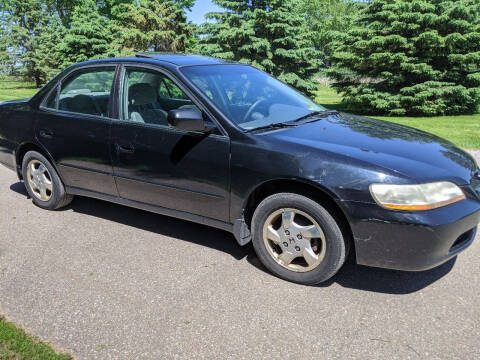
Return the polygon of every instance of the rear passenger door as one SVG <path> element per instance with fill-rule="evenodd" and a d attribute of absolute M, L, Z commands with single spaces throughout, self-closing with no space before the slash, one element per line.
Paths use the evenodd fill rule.
<path fill-rule="evenodd" d="M 113 83 L 116 72 L 116 66 L 108 65 L 83 68 L 74 71 L 66 76 L 48 96 L 40 108 L 37 119 L 36 132 L 37 140 L 49 151 L 55 162 L 60 175 L 66 186 L 116 196 L 117 192 L 113 177 L 109 143 L 109 137 L 112 113 Z"/>

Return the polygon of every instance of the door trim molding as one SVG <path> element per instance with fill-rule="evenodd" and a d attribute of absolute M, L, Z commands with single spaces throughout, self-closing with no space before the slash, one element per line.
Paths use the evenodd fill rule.
<path fill-rule="evenodd" d="M 67 163 L 62 163 L 57 166 L 60 167 L 71 168 L 85 171 L 89 172 L 98 173 L 100 174 L 112 176 L 112 172 L 108 172 L 101 170 L 88 168 L 80 166 L 74 165 Z"/>
<path fill-rule="evenodd" d="M 117 178 L 139 183 L 144 183 L 157 186 L 162 188 L 166 188 L 181 191 L 210 197 L 220 199 L 225 199 L 225 196 L 215 194 L 191 189 L 177 186 L 165 183 L 157 182 L 145 179 L 134 178 L 116 174 L 113 175 L 116 180 Z"/>

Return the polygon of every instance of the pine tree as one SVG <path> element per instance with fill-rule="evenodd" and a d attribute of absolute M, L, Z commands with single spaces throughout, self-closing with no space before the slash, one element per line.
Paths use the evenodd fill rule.
<path fill-rule="evenodd" d="M 96 0 L 99 7 L 100 14 L 111 20 L 117 20 L 118 18 L 124 10 L 123 5 L 128 4 L 132 5 L 137 4 L 137 0 Z"/>
<path fill-rule="evenodd" d="M 171 0 L 141 0 L 138 7 L 136 4 L 121 3 L 115 11 L 117 19 L 116 22 L 119 35 L 117 42 L 120 47 L 138 51 L 185 51 L 187 40 L 192 34 L 192 30 L 189 24 L 187 24 L 184 9 L 178 4 Z"/>
<path fill-rule="evenodd" d="M 126 9 L 122 6 L 127 4 L 134 5 L 138 6 L 141 2 L 140 0 L 96 0 L 97 3 L 100 9 L 100 13 L 106 17 L 111 20 L 118 20 Z M 175 3 L 177 7 L 186 10 L 190 10 L 193 6 L 196 0 L 170 0 Z M 61 2 L 69 2 L 82 1 L 80 0 L 50 0 L 48 1 Z"/>
<path fill-rule="evenodd" d="M 114 38 L 114 30 L 111 22 L 100 14 L 97 6 L 94 0 L 83 0 L 81 4 L 76 6 L 73 12 L 70 26 L 59 45 L 59 50 L 62 57 L 62 67 L 86 60 L 102 58 L 115 56 L 117 53 L 112 45 Z"/>
<path fill-rule="evenodd" d="M 367 6 L 361 13 L 356 27 L 338 39 L 338 47 L 332 58 L 336 68 L 330 73 L 337 82 L 335 87 L 344 94 L 344 98 L 350 107 L 367 112 L 394 115 L 438 115 L 471 113 L 476 111 L 480 101 L 480 2 L 476 0 L 376 0 Z"/>
<path fill-rule="evenodd" d="M 38 86 L 45 83 L 61 70 L 61 60 L 62 56 L 60 52 L 58 44 L 59 40 L 63 38 L 66 30 L 58 16 L 52 14 L 48 16 L 48 23 L 43 30 L 39 32 L 37 36 L 33 37 L 31 41 L 34 50 L 26 52 L 22 58 L 22 60 L 28 64 L 34 64 L 36 73 L 38 74 L 39 80 Z"/>
<path fill-rule="evenodd" d="M 58 62 L 56 61 L 55 50 L 57 42 L 63 29 L 57 17 L 53 14 L 48 14 L 46 1 L 41 0 L 10 0 L 4 4 L 2 10 L 2 47 L 4 47 L 4 52 L 2 56 L 8 63 L 3 65 L 12 71 L 16 66 L 21 64 L 21 73 L 26 79 L 35 81 L 37 87 L 41 86 L 54 73 L 58 70 Z"/>
<path fill-rule="evenodd" d="M 197 49 L 203 54 L 250 64 L 273 75 L 283 81 L 306 93 L 310 93 L 316 89 L 316 84 L 313 80 L 313 75 L 317 73 L 320 62 L 320 53 L 314 49 L 312 42 L 312 35 L 305 25 L 304 18 L 295 11 L 295 2 L 287 0 L 262 1 L 238 0 L 213 0 L 216 4 L 226 9 L 226 11 L 207 14 L 207 18 L 213 21 L 203 24 L 200 33 L 201 39 Z"/>

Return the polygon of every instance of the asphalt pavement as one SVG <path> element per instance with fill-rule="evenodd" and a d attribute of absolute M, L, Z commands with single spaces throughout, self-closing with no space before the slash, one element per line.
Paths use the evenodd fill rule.
<path fill-rule="evenodd" d="M 46 211 L 34 206 L 13 172 L 0 166 L 0 313 L 35 335 L 79 359 L 391 359 L 480 359 L 480 239 L 458 257 L 435 269 L 419 273 L 400 272 L 357 266 L 351 261 L 330 281 L 319 286 L 301 286 L 275 278 L 261 266 L 250 246 L 239 247 L 231 234 L 204 226 L 92 199 L 78 197 L 64 210 Z"/>

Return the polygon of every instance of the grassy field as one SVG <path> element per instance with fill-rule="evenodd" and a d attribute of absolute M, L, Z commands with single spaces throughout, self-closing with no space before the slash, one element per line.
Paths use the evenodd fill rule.
<path fill-rule="evenodd" d="M 470 149 L 480 149 L 480 113 L 475 115 L 453 116 L 429 117 L 386 117 L 372 116 L 372 117 L 405 125 L 429 132 L 451 141 L 460 147 Z M 317 93 L 316 101 L 320 104 L 328 108 L 341 110 L 344 108 L 341 97 L 330 87 L 323 86 Z"/>
<path fill-rule="evenodd" d="M 70 355 L 57 353 L 51 347 L 35 338 L 28 335 L 22 330 L 0 317 L 0 360 L 64 360 L 73 359 Z"/>
<path fill-rule="evenodd" d="M 4 79 L 0 78 L 0 102 L 25 98 L 33 96 L 38 90 L 33 83 L 19 81 L 11 78 Z"/>
<path fill-rule="evenodd" d="M 427 117 L 420 117 L 416 118 L 408 117 L 376 117 L 376 118 L 414 127 L 434 134 L 449 140 L 461 147 L 471 149 L 480 149 L 480 113 L 475 115 L 459 116 Z M 30 97 L 38 91 L 32 83 L 23 82 L 13 79 L 0 79 L 0 102 Z M 341 110 L 344 108 L 341 98 L 332 88 L 323 85 L 317 93 L 316 101 L 326 107 Z"/>

